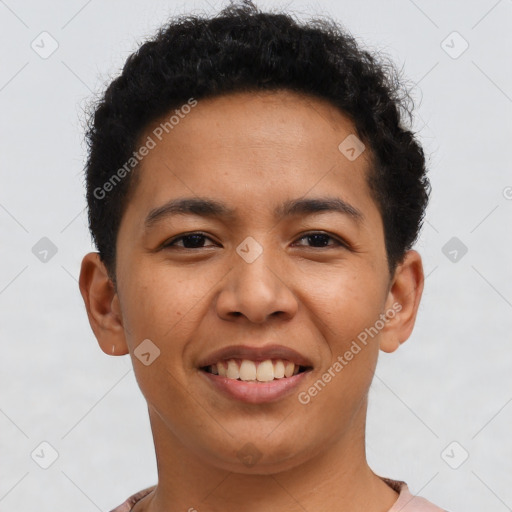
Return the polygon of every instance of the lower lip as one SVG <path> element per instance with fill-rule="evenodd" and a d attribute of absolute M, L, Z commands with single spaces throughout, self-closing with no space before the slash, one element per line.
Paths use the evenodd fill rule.
<path fill-rule="evenodd" d="M 214 387 L 224 394 L 231 398 L 247 403 L 255 404 L 273 402 L 278 400 L 292 393 L 303 381 L 310 371 L 305 371 L 293 376 L 286 378 L 278 379 L 268 382 L 247 382 L 224 377 L 200 370 L 200 373 L 205 376 Z"/>

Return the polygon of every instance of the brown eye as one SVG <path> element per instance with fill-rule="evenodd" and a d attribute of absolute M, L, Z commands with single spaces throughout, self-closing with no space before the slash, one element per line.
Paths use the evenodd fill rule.
<path fill-rule="evenodd" d="M 333 247 L 345 246 L 345 244 L 340 241 L 332 236 L 326 233 L 318 232 L 314 232 L 302 236 L 298 241 L 306 240 L 310 246 L 314 248 Z M 335 243 L 329 243 L 329 241 L 333 241 Z"/>
<path fill-rule="evenodd" d="M 201 248 L 205 247 L 204 242 L 211 239 L 205 235 L 201 233 L 193 233 L 185 235 L 179 236 L 164 244 L 163 248 L 175 247 L 179 247 L 187 249 L 194 249 Z M 182 244 L 177 243 L 182 241 Z"/>

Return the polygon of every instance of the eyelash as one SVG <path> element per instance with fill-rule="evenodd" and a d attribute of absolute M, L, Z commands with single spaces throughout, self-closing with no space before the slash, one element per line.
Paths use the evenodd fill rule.
<path fill-rule="evenodd" d="M 309 237 L 316 235 L 321 235 L 329 239 L 333 240 L 336 244 L 330 244 L 326 246 L 316 247 L 310 246 L 310 248 L 319 249 L 323 249 L 331 247 L 340 247 L 348 249 L 348 244 L 337 238 L 327 233 L 315 231 L 312 231 L 302 235 L 298 240 L 302 240 Z M 206 239 L 213 240 L 205 234 L 201 232 L 193 232 L 183 235 L 174 238 L 165 243 L 162 247 L 162 249 L 172 248 L 175 247 L 179 247 L 185 250 L 191 250 L 204 249 L 204 247 L 190 248 L 183 247 L 174 245 L 177 241 L 183 240 L 189 237 L 200 236 Z"/>

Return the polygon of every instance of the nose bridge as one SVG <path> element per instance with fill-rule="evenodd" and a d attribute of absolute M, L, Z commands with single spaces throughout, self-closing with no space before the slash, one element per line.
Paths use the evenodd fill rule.
<path fill-rule="evenodd" d="M 260 323 L 264 321 L 271 315 L 275 316 L 278 312 L 283 316 L 290 317 L 295 314 L 297 307 L 296 298 L 286 282 L 285 276 L 280 275 L 282 271 L 278 254 L 278 249 L 260 243 L 251 237 L 247 237 L 236 249 L 236 254 L 233 255 L 233 267 L 221 292 L 217 302 L 218 312 L 223 318 L 233 318 L 242 315 L 253 322 Z"/>
<path fill-rule="evenodd" d="M 235 272 L 238 276 L 236 281 L 238 285 L 248 285 L 254 288 L 253 293 L 266 290 L 274 292 L 278 291 L 279 286 L 284 284 L 279 278 L 276 269 L 271 267 L 272 260 L 276 268 L 279 264 L 276 255 L 271 255 L 271 249 L 267 246 L 264 250 L 262 246 L 261 254 L 255 254 L 257 249 L 251 246 L 250 242 L 240 246 L 237 250 L 240 261 L 235 263 Z"/>

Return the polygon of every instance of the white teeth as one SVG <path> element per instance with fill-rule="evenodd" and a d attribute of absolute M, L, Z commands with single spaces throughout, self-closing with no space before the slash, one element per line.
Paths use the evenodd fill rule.
<path fill-rule="evenodd" d="M 274 380 L 274 367 L 271 360 L 265 360 L 258 365 L 256 376 L 256 379 L 261 382 L 266 382 Z"/>
<path fill-rule="evenodd" d="M 233 360 L 229 360 L 228 363 L 227 372 L 226 376 L 231 379 L 237 379 L 240 377 L 239 372 L 238 364 Z"/>
<path fill-rule="evenodd" d="M 227 361 L 220 361 L 210 366 L 209 369 L 210 373 L 231 379 L 237 380 L 257 382 L 269 382 L 275 379 L 287 378 L 298 374 L 300 367 L 292 362 L 280 359 L 274 360 L 269 359 L 261 362 L 257 362 L 245 359 L 240 360 L 231 359 Z"/>
<path fill-rule="evenodd" d="M 274 378 L 275 378 L 279 379 L 284 377 L 285 375 L 285 366 L 282 360 L 277 360 L 274 365 L 273 368 L 274 374 Z"/>
<path fill-rule="evenodd" d="M 221 361 L 217 363 L 218 376 L 227 376 L 227 369 L 224 362 Z"/>
<path fill-rule="evenodd" d="M 241 380 L 246 381 L 255 380 L 257 375 L 256 365 L 253 361 L 247 360 L 242 360 L 240 367 L 239 374 Z"/>
<path fill-rule="evenodd" d="M 284 371 L 285 377 L 291 377 L 293 374 L 295 366 L 294 363 L 288 361 L 285 365 L 285 373 Z"/>

